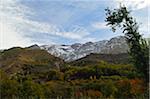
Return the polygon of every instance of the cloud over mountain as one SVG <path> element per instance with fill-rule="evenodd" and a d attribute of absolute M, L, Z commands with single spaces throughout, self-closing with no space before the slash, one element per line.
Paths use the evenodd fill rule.
<path fill-rule="evenodd" d="M 59 0 L 56 2 L 57 1 L 52 1 L 44 0 L 46 1 L 37 0 L 39 1 L 34 0 L 30 1 L 16 0 L 2 0 L 0 3 L 0 35 L 1 39 L 0 44 L 0 49 L 9 48 L 15 46 L 28 46 L 32 44 L 36 44 L 59 43 L 73 43 L 80 42 L 84 43 L 88 41 L 97 41 L 100 39 L 104 39 L 107 37 L 109 39 L 115 36 L 117 35 L 112 33 L 111 34 L 110 28 L 106 27 L 104 22 L 105 18 L 105 14 L 104 9 L 107 7 L 113 7 L 113 5 L 119 5 L 119 2 L 121 2 L 128 6 L 130 8 L 136 8 L 136 10 L 143 9 L 150 6 L 149 5 L 149 1 L 147 0 L 133 0 L 128 2 L 125 0 L 126 1 L 118 0 L 112 0 L 113 4 L 109 2 L 98 0 L 92 1 L 88 0 L 78 1 L 79 0 L 73 1 L 69 1 L 65 0 L 63 1 Z M 140 29 L 144 34 L 144 35 L 148 35 L 147 25 L 148 15 L 143 17 L 139 16 L 137 17 L 140 22 L 142 21 L 143 24 Z M 143 22 L 144 17 L 146 18 Z M 109 38 L 108 37 L 110 34 Z"/>

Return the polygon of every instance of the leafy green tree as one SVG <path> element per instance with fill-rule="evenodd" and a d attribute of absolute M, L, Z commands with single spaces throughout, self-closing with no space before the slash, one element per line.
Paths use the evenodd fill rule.
<path fill-rule="evenodd" d="M 130 56 L 131 54 L 132 60 L 132 61 L 136 67 L 139 71 L 140 72 L 144 75 L 146 81 L 148 81 L 149 71 L 149 62 L 148 58 L 149 54 L 148 52 L 149 52 L 148 46 L 148 42 L 146 42 L 146 40 L 142 38 L 142 34 L 141 36 L 138 30 L 139 26 L 135 19 L 130 15 L 130 10 L 129 12 L 125 6 L 120 6 L 120 8 L 118 9 L 110 10 L 109 8 L 105 9 L 106 11 L 106 19 L 107 25 L 109 25 L 115 33 L 116 27 L 121 27 L 119 28 L 123 29 L 123 32 L 125 35 L 126 40 L 130 50 L 129 51 Z"/>

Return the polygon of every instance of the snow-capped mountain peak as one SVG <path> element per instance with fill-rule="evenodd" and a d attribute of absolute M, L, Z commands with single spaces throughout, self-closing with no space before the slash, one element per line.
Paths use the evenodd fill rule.
<path fill-rule="evenodd" d="M 62 58 L 66 61 L 70 61 L 78 59 L 83 57 L 92 53 L 100 53 L 113 54 L 122 53 L 126 53 L 128 49 L 128 47 L 126 43 L 125 38 L 122 36 L 118 36 L 120 37 L 116 37 L 109 40 L 105 40 L 96 42 L 88 42 L 84 44 L 77 43 L 70 45 L 46 45 L 40 46 L 41 49 L 45 49 L 46 50 L 51 54 L 58 57 Z"/>

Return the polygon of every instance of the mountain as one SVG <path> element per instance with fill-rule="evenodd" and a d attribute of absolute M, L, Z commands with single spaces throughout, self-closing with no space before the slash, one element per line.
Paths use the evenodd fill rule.
<path fill-rule="evenodd" d="M 28 69 L 26 68 L 30 69 L 31 72 L 45 72 L 51 69 L 59 69 L 64 63 L 64 61 L 63 60 L 48 53 L 47 51 L 43 50 L 37 48 L 37 45 L 36 47 L 34 46 L 30 46 L 32 47 L 24 48 L 16 47 L 0 52 L 0 68 L 8 74 L 14 74 L 19 72 L 23 70 L 24 69 Z"/>
<path fill-rule="evenodd" d="M 71 61 L 79 59 L 86 56 L 87 55 L 88 55 L 92 53 L 110 54 L 127 53 L 128 47 L 128 45 L 127 45 L 124 37 L 123 36 L 120 36 L 113 38 L 109 40 L 104 40 L 96 42 L 88 42 L 84 44 L 77 43 L 70 45 L 44 45 L 40 46 L 40 48 L 45 50 L 49 52 L 49 53 L 53 55 L 61 58 L 65 60 L 66 61 Z"/>
<path fill-rule="evenodd" d="M 26 48 L 33 50 L 34 49 L 40 49 L 40 47 L 36 44 L 33 45 Z"/>
<path fill-rule="evenodd" d="M 93 52 L 93 48 L 94 44 L 93 42 L 88 42 L 84 44 L 81 44 L 77 43 L 70 46 L 68 45 L 60 45 L 62 46 L 55 45 L 48 47 L 49 49 L 52 48 L 51 50 L 55 52 L 56 51 L 62 51 L 61 55 L 62 54 L 64 53 L 67 55 L 73 51 L 81 51 L 77 53 L 85 53 L 85 55 L 87 56 L 85 56 L 81 58 L 70 62 L 66 62 L 62 59 L 53 55 L 52 55 L 45 50 L 41 49 L 40 48 L 38 45 L 34 45 L 24 48 L 18 47 L 14 47 L 7 50 L 2 50 L 4 51 L 0 52 L 0 70 L 4 71 L 7 74 L 11 77 L 20 77 L 24 79 L 27 79 L 23 77 L 30 77 L 35 81 L 40 82 L 44 82 L 48 80 L 49 79 L 49 75 L 58 74 L 62 75 L 62 72 L 66 69 L 71 67 L 69 66 L 73 66 L 73 68 L 76 68 L 76 66 L 82 67 L 86 66 L 88 69 L 88 66 L 92 67 L 95 66 L 99 66 L 103 61 L 111 64 L 112 63 L 116 64 L 114 65 L 121 64 L 127 64 L 129 63 L 128 58 L 128 54 L 124 53 L 116 54 L 100 54 L 92 53 L 88 55 L 87 55 L 89 52 Z M 102 42 L 107 42 L 105 41 L 101 42 L 95 44 L 100 44 L 99 47 L 100 48 L 101 47 L 100 45 L 104 44 L 106 44 Z M 61 73 L 57 73 L 61 71 L 62 71 Z"/>

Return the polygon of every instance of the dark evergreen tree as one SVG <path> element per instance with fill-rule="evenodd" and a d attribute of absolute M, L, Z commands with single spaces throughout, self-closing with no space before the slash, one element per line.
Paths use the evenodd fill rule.
<path fill-rule="evenodd" d="M 139 72 L 141 72 L 143 75 L 146 81 L 148 81 L 149 77 L 149 52 L 148 43 L 140 34 L 138 30 L 139 26 L 135 19 L 130 15 L 130 10 L 129 12 L 125 6 L 120 6 L 120 8 L 112 10 L 108 9 L 110 8 L 105 9 L 106 11 L 106 19 L 107 25 L 109 25 L 112 29 L 114 33 L 116 29 L 116 27 L 122 28 L 123 32 L 125 35 L 126 40 L 130 50 L 129 51 L 130 56 L 131 54 L 132 61 L 136 67 Z"/>

